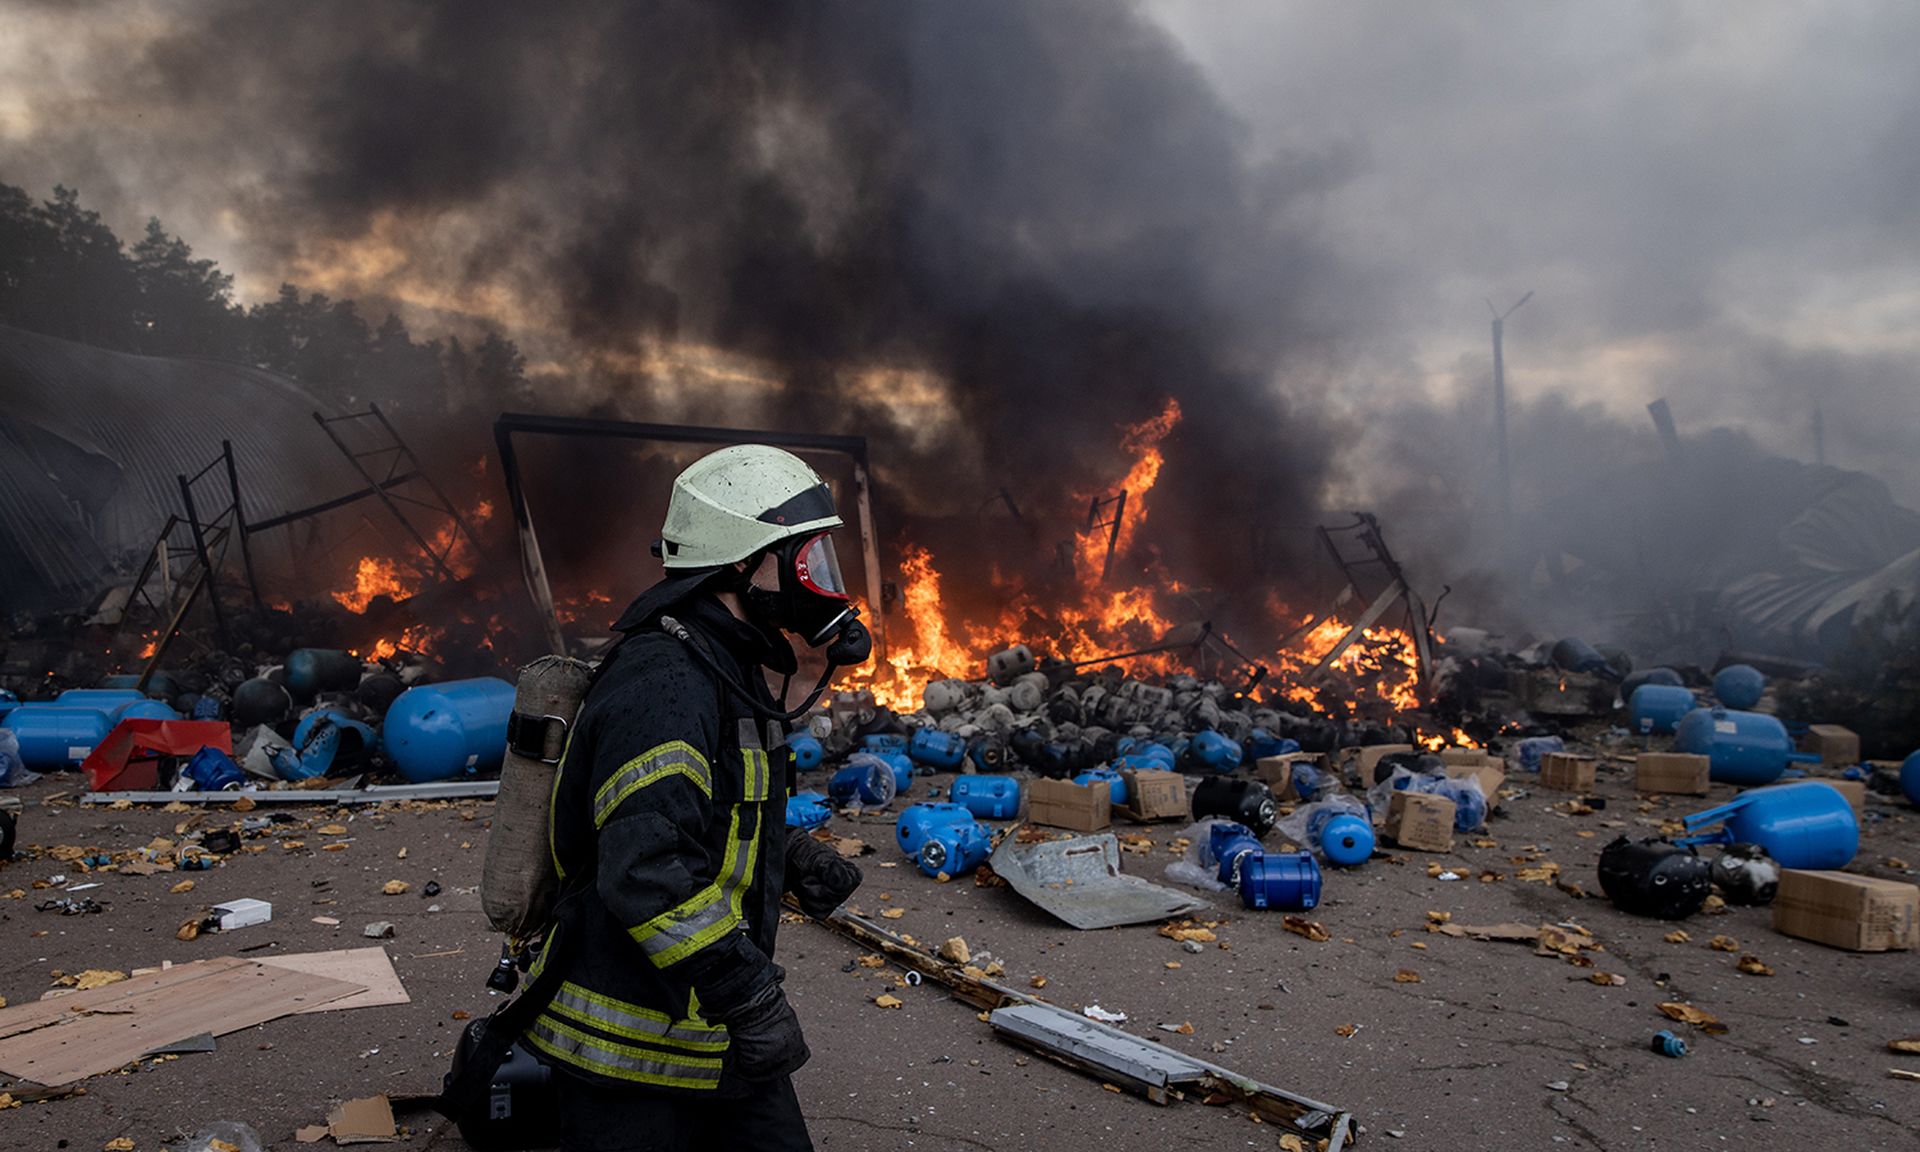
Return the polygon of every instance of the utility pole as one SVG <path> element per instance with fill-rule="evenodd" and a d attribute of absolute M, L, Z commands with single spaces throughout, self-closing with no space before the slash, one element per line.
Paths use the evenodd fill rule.
<path fill-rule="evenodd" d="M 1504 321 L 1532 298 L 1533 290 L 1528 290 L 1516 303 L 1503 313 L 1495 311 L 1489 299 L 1487 303 L 1492 317 L 1493 383 L 1501 516 L 1501 529 L 1505 546 L 1510 554 L 1512 546 L 1512 491 L 1507 427 L 1503 348 Z"/>

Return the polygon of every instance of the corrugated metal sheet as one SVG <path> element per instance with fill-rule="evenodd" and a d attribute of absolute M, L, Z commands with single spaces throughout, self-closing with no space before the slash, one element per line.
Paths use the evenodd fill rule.
<path fill-rule="evenodd" d="M 197 472 L 219 454 L 222 440 L 232 440 L 247 518 L 256 520 L 354 489 L 362 484 L 311 418 L 315 410 L 336 414 L 290 378 L 229 363 L 130 355 L 0 327 L 0 547 L 12 554 L 0 564 L 0 603 L 8 607 L 78 607 L 150 545 L 169 514 L 183 512 L 176 476 Z M 224 506 L 225 478 L 210 474 L 195 494 Z"/>

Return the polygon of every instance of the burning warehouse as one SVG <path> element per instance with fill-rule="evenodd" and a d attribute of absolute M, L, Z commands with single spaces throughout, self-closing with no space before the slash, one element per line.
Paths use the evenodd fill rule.
<path fill-rule="evenodd" d="M 1835 144 L 1907 124 L 1903 12 L 1755 13 L 1738 39 L 1701 14 L 1543 6 L 1498 24 L 1385 6 L 1129 4 L 335 4 L 289 22 L 278 5 L 0 4 L 0 924 L 0 1113 L 31 1142 L 208 1151 L 328 1141 L 489 1148 L 1039 1146 L 1259 1143 L 1334 1151 L 1368 1140 L 1704 1144 L 1741 1120 L 1882 1144 L 1919 1045 L 1887 996 L 1918 944 L 1920 494 L 1899 429 L 1913 426 L 1910 258 L 1896 163 Z"/>

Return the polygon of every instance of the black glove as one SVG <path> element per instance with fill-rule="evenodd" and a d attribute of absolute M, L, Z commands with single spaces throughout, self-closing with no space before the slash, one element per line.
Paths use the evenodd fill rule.
<path fill-rule="evenodd" d="M 785 855 L 785 880 L 787 891 L 794 895 L 803 912 L 815 918 L 822 918 L 830 914 L 855 892 L 864 880 L 860 869 L 825 843 L 816 839 L 805 830 L 796 828 L 789 831 Z"/>
<path fill-rule="evenodd" d="M 703 950 L 690 972 L 704 1016 L 728 1027 L 731 1072 L 744 1080 L 770 1080 L 785 1076 L 803 1066 L 810 1056 L 798 1021 L 780 986 L 785 972 L 739 932 Z"/>

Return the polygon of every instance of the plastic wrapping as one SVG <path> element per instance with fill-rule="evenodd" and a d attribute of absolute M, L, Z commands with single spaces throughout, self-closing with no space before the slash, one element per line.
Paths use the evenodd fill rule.
<path fill-rule="evenodd" d="M 1538 773 L 1541 769 L 1542 760 L 1546 754 L 1566 751 L 1564 741 L 1558 736 L 1530 737 L 1516 742 L 1511 749 L 1511 755 L 1516 765 L 1527 772 Z"/>
<path fill-rule="evenodd" d="M 18 739 L 12 731 L 0 727 L 0 788 L 22 787 L 39 779 L 39 774 L 30 771 L 21 758 Z"/>
<path fill-rule="evenodd" d="M 1218 863 L 1211 852 L 1212 830 L 1215 825 L 1234 823 L 1226 820 L 1209 819 L 1196 822 L 1178 835 L 1188 843 L 1181 859 L 1167 866 L 1164 876 L 1171 881 L 1210 892 L 1225 892 L 1230 887 L 1216 878 Z"/>
<path fill-rule="evenodd" d="M 1335 815 L 1352 815 L 1370 823 L 1367 807 L 1352 797 L 1344 794 L 1336 794 L 1325 799 L 1299 807 L 1275 825 L 1278 832 L 1287 840 L 1306 847 L 1325 859 L 1327 855 L 1314 832 L 1325 827 L 1326 822 Z"/>

